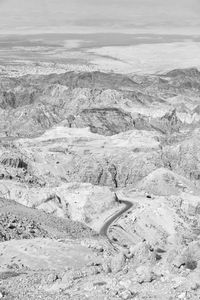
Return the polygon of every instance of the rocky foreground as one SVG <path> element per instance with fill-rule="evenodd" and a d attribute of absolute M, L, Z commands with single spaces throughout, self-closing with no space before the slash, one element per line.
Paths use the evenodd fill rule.
<path fill-rule="evenodd" d="M 200 191 L 199 187 L 200 171 L 200 72 L 196 69 L 172 70 L 166 74 L 148 76 L 109 74 L 99 72 L 81 73 L 70 72 L 63 74 L 39 75 L 26 75 L 22 77 L 1 77 L 0 84 L 0 231 L 0 298 L 7 299 L 167 299 L 199 299 L 200 291 L 200 244 L 199 235 Z M 129 209 L 125 209 L 125 203 L 129 203 Z"/>

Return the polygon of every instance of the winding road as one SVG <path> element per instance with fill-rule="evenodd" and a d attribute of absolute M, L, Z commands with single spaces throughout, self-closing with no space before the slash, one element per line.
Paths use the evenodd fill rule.
<path fill-rule="evenodd" d="M 133 203 L 129 201 L 124 201 L 119 199 L 118 201 L 126 205 L 118 212 L 113 216 L 110 217 L 104 224 L 100 231 L 100 235 L 105 236 L 107 236 L 106 237 L 111 245 L 116 249 L 116 248 L 113 244 L 113 240 L 109 238 L 108 231 L 109 231 L 109 227 L 119 218 L 133 206 Z"/>

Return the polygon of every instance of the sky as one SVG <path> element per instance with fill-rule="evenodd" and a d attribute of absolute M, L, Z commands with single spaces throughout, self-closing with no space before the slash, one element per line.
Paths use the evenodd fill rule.
<path fill-rule="evenodd" d="M 33 0 L 0 0 L 0 33 L 7 32 L 11 33 L 20 32 L 73 32 L 109 32 L 113 31 L 120 32 L 143 32 L 160 33 L 164 32 L 190 34 L 196 34 L 200 33 L 200 0 Z"/>

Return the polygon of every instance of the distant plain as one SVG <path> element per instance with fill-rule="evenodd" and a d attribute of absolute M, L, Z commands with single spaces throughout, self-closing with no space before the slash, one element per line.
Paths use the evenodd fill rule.
<path fill-rule="evenodd" d="M 188 35 L 136 34 L 111 33 L 81 34 L 55 34 L 12 35 L 0 35 L 0 65 L 18 65 L 31 62 L 35 64 L 40 63 L 62 64 L 63 66 L 73 65 L 75 70 L 77 66 L 86 66 L 93 70 L 112 71 L 124 73 L 161 73 L 172 69 L 176 67 L 199 67 L 200 55 L 200 36 L 196 35 L 188 37 Z"/>

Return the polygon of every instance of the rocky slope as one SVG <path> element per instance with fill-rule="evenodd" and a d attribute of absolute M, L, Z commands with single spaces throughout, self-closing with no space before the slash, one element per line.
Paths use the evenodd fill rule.
<path fill-rule="evenodd" d="M 26 136 L 30 135 L 31 127 L 34 134 L 41 132 L 64 119 L 69 121 L 68 127 L 79 127 L 90 126 L 91 129 L 101 134 L 111 135 L 134 128 L 151 130 L 155 128 L 159 131 L 179 131 L 182 122 L 186 120 L 190 123 L 194 123 L 199 121 L 198 112 L 198 85 L 199 73 L 185 70 L 188 75 L 184 77 L 180 74 L 175 77 L 169 74 L 158 76 L 140 77 L 142 76 L 128 76 L 117 74 L 107 74 L 99 72 L 85 73 L 80 74 L 71 72 L 63 74 L 54 74 L 46 76 L 33 76 L 28 75 L 20 78 L 2 78 L 0 86 L 1 88 L 0 103 L 1 113 L 1 129 L 2 135 Z M 178 106 L 176 99 L 179 99 Z M 118 118 L 119 123 L 115 124 Z M 172 117 L 170 112 L 173 112 Z"/>
<path fill-rule="evenodd" d="M 39 75 L 26 75 L 22 77 L 2 77 L 0 83 L 0 197 L 0 241 L 0 297 L 8 299 L 108 299 L 199 299 L 199 212 L 200 203 L 199 198 L 200 160 L 199 156 L 200 114 L 199 106 L 200 72 L 196 69 L 184 69 L 157 75 L 126 75 L 97 72 L 69 72 L 61 74 Z M 114 221 L 107 231 L 109 239 L 98 235 L 103 225 L 124 207 L 124 200 L 132 204 L 131 208 Z"/>

